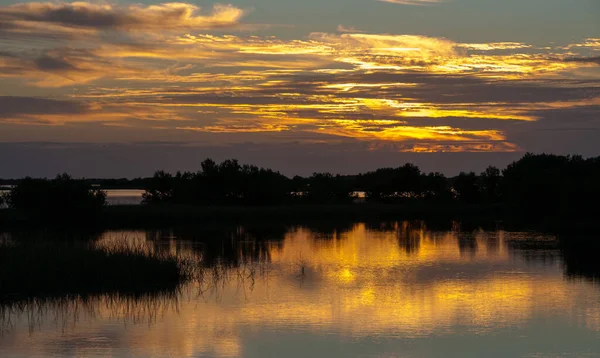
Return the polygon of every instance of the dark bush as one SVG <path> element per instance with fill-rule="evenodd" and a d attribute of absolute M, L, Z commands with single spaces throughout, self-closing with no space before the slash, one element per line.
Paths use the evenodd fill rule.
<path fill-rule="evenodd" d="M 93 189 L 82 180 L 75 180 L 66 174 L 62 174 L 51 180 L 26 178 L 21 180 L 6 196 L 8 206 L 24 214 L 31 219 L 58 222 L 73 222 L 93 220 L 100 212 L 106 203 L 106 193 L 100 190 Z"/>
<path fill-rule="evenodd" d="M 97 247 L 92 243 L 83 241 L 61 242 L 44 240 L 9 243 L 0 241 L 0 302 L 9 299 L 72 295 L 87 295 L 109 293 L 124 293 L 147 292 L 159 289 L 174 289 L 188 278 L 189 274 L 176 258 L 158 253 L 147 253 L 141 248 L 132 248 L 121 245 L 115 245 L 111 247 Z"/>

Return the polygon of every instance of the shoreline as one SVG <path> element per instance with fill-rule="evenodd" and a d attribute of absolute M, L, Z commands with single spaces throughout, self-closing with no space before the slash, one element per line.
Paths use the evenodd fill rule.
<path fill-rule="evenodd" d="M 526 229 L 552 231 L 573 230 L 574 226 L 581 232 L 600 232 L 600 226 L 595 219 L 581 219 L 575 220 L 547 217 L 527 219 L 513 213 L 500 205 L 457 205 L 407 204 L 355 203 L 351 204 L 305 204 L 269 206 L 199 206 L 177 205 L 124 205 L 106 206 L 98 216 L 83 222 L 66 221 L 61 223 L 45 222 L 28 218 L 11 209 L 0 209 L 0 230 L 9 229 L 60 227 L 106 229 L 133 228 L 162 228 L 172 226 L 219 225 L 227 224 L 266 223 L 273 221 L 292 224 L 313 221 L 335 221 L 339 222 L 360 221 L 389 221 L 420 220 L 449 223 L 455 221 L 490 227 L 500 223 L 504 226 Z"/>

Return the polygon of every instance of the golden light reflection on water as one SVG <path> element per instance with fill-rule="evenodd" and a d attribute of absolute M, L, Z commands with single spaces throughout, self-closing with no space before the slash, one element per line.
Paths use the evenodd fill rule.
<path fill-rule="evenodd" d="M 22 314 L 15 329 L 0 339 L 10 352 L 43 354 L 54 344 L 70 345 L 75 337 L 112 337 L 105 349 L 116 347 L 137 355 L 208 356 L 246 356 L 260 351 L 248 337 L 258 337 L 272 333 L 322 336 L 331 334 L 360 341 L 370 337 L 407 341 L 430 337 L 480 336 L 504 331 L 551 325 L 557 330 L 581 329 L 596 337 L 600 335 L 600 292 L 597 287 L 584 281 L 564 280 L 560 259 L 552 265 L 518 253 L 514 246 L 519 243 L 552 242 L 553 238 L 540 235 L 499 231 L 461 231 L 458 226 L 448 231 L 429 230 L 423 223 L 403 223 L 375 225 L 360 224 L 334 229 L 317 229 L 301 226 L 288 228 L 258 250 L 260 259 L 253 258 L 240 248 L 254 245 L 249 230 L 239 228 L 224 236 L 244 243 L 233 250 L 234 265 L 221 258 L 205 268 L 201 279 L 183 289 L 175 299 L 128 301 L 113 300 L 106 305 L 102 299 L 90 310 L 79 314 L 79 324 L 71 325 L 66 334 L 51 324 L 44 324 L 30 336 L 19 330 L 27 319 Z M 156 234 L 132 231 L 107 233 L 97 241 L 97 245 L 111 245 L 126 237 L 130 244 L 143 245 L 152 250 L 166 250 L 174 254 L 207 259 L 208 246 L 191 242 L 177 232 Z M 137 314 L 136 324 L 131 323 L 132 312 Z M 544 254 L 559 255 L 551 249 Z M 153 319 L 143 320 L 145 313 Z M 262 342 L 264 350 L 270 342 Z"/>

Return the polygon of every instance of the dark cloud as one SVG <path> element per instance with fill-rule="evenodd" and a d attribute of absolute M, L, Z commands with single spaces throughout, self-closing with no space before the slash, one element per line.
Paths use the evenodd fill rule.
<path fill-rule="evenodd" d="M 17 57 L 16 55 L 10 52 L 4 51 L 0 51 L 0 57 L 10 58 L 14 58 Z"/>
<path fill-rule="evenodd" d="M 407 125 L 414 126 L 449 126 L 455 128 L 460 128 L 466 130 L 485 130 L 493 128 L 497 130 L 504 131 L 520 126 L 523 122 L 518 120 L 511 120 L 488 118 L 473 118 L 451 117 L 437 118 L 419 117 L 403 118 L 401 119 L 406 122 Z"/>
<path fill-rule="evenodd" d="M 540 81 L 516 80 L 487 80 L 470 76 L 457 76 L 414 74 L 380 73 L 355 73 L 334 75 L 285 75 L 268 77 L 272 80 L 278 80 L 282 82 L 265 86 L 257 86 L 250 90 L 227 93 L 226 87 L 221 95 L 211 92 L 165 88 L 156 88 L 161 94 L 155 98 L 141 97 L 137 100 L 154 102 L 158 100 L 170 103 L 189 104 L 205 104 L 230 105 L 241 104 L 256 105 L 279 104 L 334 104 L 336 99 L 370 98 L 379 99 L 391 99 L 409 102 L 434 103 L 442 105 L 471 104 L 486 105 L 490 103 L 512 104 L 514 106 L 544 102 L 580 100 L 600 97 L 600 80 L 575 81 L 571 80 L 544 80 Z M 382 87 L 356 87 L 349 91 L 343 91 L 333 88 L 326 88 L 327 85 L 339 85 L 348 83 L 361 84 L 381 84 Z M 332 97 L 310 98 L 311 95 L 336 96 Z M 414 84 L 414 86 L 395 86 L 396 83 Z M 296 93 L 296 96 L 281 96 L 282 93 Z"/>
<path fill-rule="evenodd" d="M 71 64 L 64 59 L 60 58 L 55 58 L 48 56 L 43 56 L 36 59 L 34 62 L 37 68 L 41 70 L 48 71 L 57 71 L 76 70 L 76 67 Z"/>
<path fill-rule="evenodd" d="M 463 76 L 437 75 L 409 73 L 404 74 L 381 72 L 379 73 L 358 73 L 331 75 L 327 74 L 291 75 L 274 76 L 270 79 L 282 81 L 267 87 L 257 87 L 251 91 L 239 92 L 234 95 L 207 93 L 168 94 L 169 89 L 165 89 L 163 99 L 177 103 L 245 104 L 253 105 L 266 104 L 309 104 L 314 103 L 331 104 L 331 101 L 316 102 L 307 96 L 314 95 L 333 95 L 337 98 L 368 98 L 391 99 L 413 102 L 434 103 L 442 105 L 467 104 L 507 103 L 514 105 L 547 102 L 580 100 L 600 97 L 600 80 L 577 81 L 573 80 L 488 80 L 467 75 Z M 325 88 L 326 85 L 337 85 L 346 83 L 363 84 L 381 83 L 383 88 L 371 87 L 362 88 L 358 86 L 349 91 L 343 91 L 333 88 Z M 295 93 L 300 95 L 293 97 L 280 97 L 280 93 Z M 413 86 L 395 86 L 396 83 L 416 84 Z"/>
<path fill-rule="evenodd" d="M 600 56 L 596 56 L 598 57 L 580 57 L 570 58 L 563 60 L 566 62 L 575 62 L 590 63 L 594 63 L 600 65 Z"/>
<path fill-rule="evenodd" d="M 392 86 L 382 89 L 371 88 L 359 89 L 351 93 L 337 92 L 335 96 L 344 97 L 392 98 L 413 98 L 417 101 L 446 104 L 463 103 L 487 103 L 491 102 L 526 103 L 548 102 L 560 100 L 572 100 L 600 96 L 600 80 L 577 81 L 560 79 L 554 80 L 500 80 L 480 78 L 468 75 L 457 76 L 414 73 L 398 73 L 381 72 L 377 73 L 361 73 L 330 75 L 312 75 L 304 76 L 300 75 L 281 77 L 289 82 L 263 90 L 272 93 L 280 93 L 284 90 L 295 91 L 302 93 L 329 92 L 333 91 L 319 88 L 322 84 L 365 83 L 379 83 L 384 84 L 405 83 L 415 83 L 413 87 Z"/>
<path fill-rule="evenodd" d="M 0 118 L 12 118 L 26 115 L 55 114 L 81 114 L 86 112 L 89 110 L 89 106 L 80 102 L 64 100 L 57 100 L 32 97 L 24 97 L 0 96 Z"/>
<path fill-rule="evenodd" d="M 48 4 L 41 4 L 21 5 L 15 6 L 4 13 L 4 16 L 14 19 L 29 21 L 55 23 L 67 26 L 86 27 L 101 28 L 122 26 L 133 20 L 128 14 L 124 13 L 119 14 L 101 7 L 88 5 L 78 6 L 74 4 L 61 4 L 57 5 L 46 3 Z"/>

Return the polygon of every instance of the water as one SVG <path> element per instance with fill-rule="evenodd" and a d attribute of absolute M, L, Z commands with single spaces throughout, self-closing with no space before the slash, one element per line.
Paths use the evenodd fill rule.
<path fill-rule="evenodd" d="M 130 189 L 108 189 L 103 191 L 105 191 L 107 195 L 107 205 L 137 205 L 141 204 L 142 200 L 142 195 L 144 192 L 144 190 Z M 2 193 L 6 193 L 11 189 L 8 187 L 4 187 L 0 186 L 0 196 Z M 5 206 L 0 205 L 0 209 Z"/>
<path fill-rule="evenodd" d="M 0 343 L 0 357 L 35 356 L 282 357 L 600 357 L 600 287 L 589 272 L 577 270 L 578 262 L 568 262 L 555 237 L 528 232 L 487 231 L 462 227 L 432 229 L 423 223 L 400 223 L 289 226 L 273 225 L 255 228 L 239 227 L 228 230 L 115 231 L 103 233 L 96 241 L 101 245 L 125 239 L 136 245 L 201 259 L 204 265 L 199 278 L 172 296 L 139 298 L 97 297 L 84 301 L 75 299 L 52 303 L 41 303 L 23 310 L 16 309 L 0 311 L 3 327 Z"/>
<path fill-rule="evenodd" d="M 105 191 L 107 195 L 107 205 L 137 205 L 141 204 L 142 200 L 142 195 L 144 192 L 144 190 L 128 189 L 110 189 Z"/>

